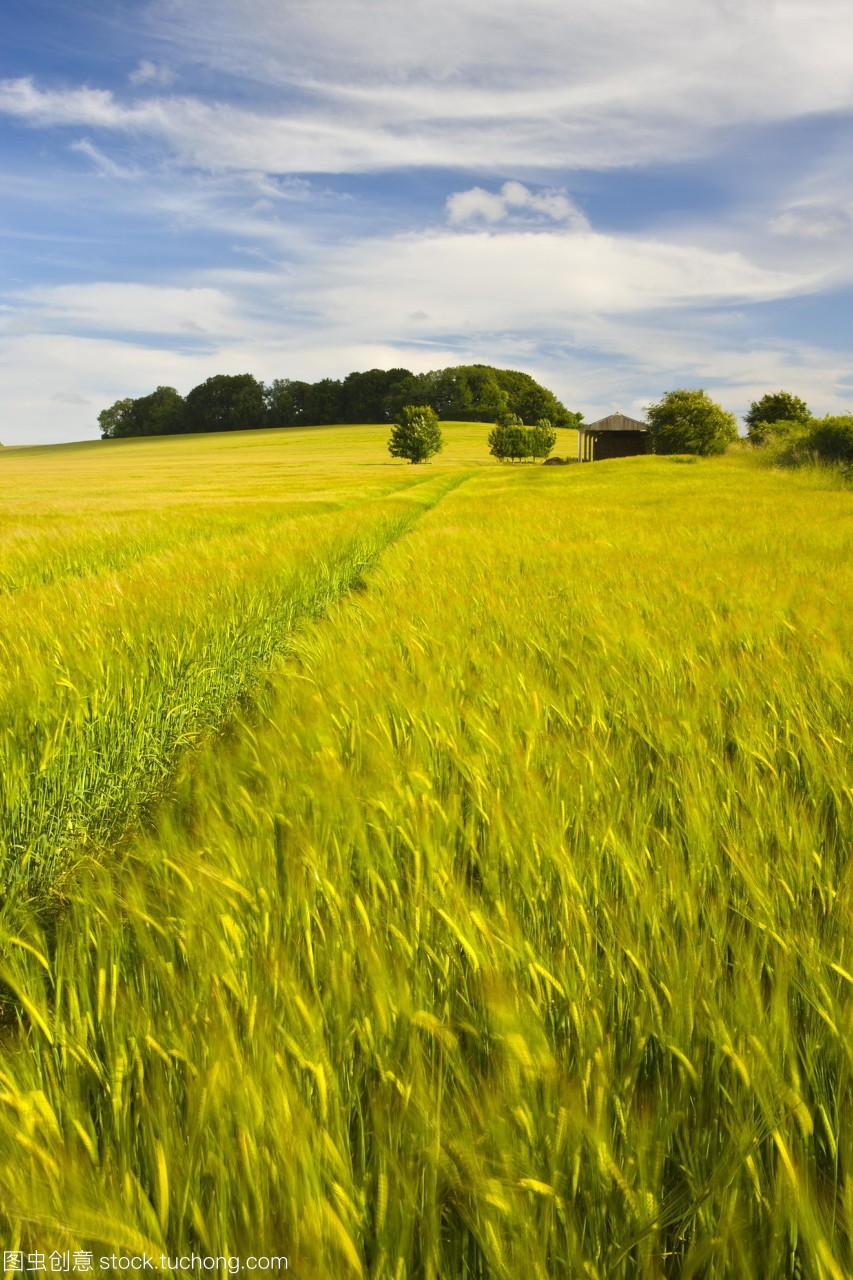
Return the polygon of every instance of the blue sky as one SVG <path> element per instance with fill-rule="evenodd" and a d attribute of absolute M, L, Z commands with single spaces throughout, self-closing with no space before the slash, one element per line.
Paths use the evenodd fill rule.
<path fill-rule="evenodd" d="M 2 0 L 0 276 L 0 439 L 6 444 L 95 438 L 100 408 L 167 383 L 185 392 L 212 373 L 251 371 L 261 378 L 342 376 L 352 369 L 403 365 L 420 370 L 471 360 L 527 369 L 590 419 L 617 408 L 634 414 L 671 387 L 703 386 L 739 415 L 764 391 L 786 388 L 806 398 L 815 412 L 853 411 L 853 73 L 853 12 L 847 0 L 547 0 L 308 0 L 75 0 Z"/>

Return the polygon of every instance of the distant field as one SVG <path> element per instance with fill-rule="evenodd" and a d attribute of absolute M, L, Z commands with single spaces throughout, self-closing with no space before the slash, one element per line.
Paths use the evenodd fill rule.
<path fill-rule="evenodd" d="M 7 1249 L 220 1255 L 285 1254 L 296 1277 L 844 1277 L 853 1271 L 853 885 L 849 860 L 853 839 L 853 514 L 849 494 L 810 474 L 780 475 L 735 456 L 694 464 L 644 457 L 571 468 L 500 467 L 487 458 L 483 425 L 455 425 L 434 464 L 415 468 L 389 460 L 382 427 L 328 428 L 8 451 L 0 455 L 0 851 L 5 889 L 0 964 L 6 1030 L 0 1061 L 0 1231 Z"/>

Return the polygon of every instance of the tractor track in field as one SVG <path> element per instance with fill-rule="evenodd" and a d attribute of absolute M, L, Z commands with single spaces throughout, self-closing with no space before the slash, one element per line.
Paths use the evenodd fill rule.
<path fill-rule="evenodd" d="M 167 795 L 181 762 L 207 742 L 226 733 L 238 708 L 245 712 L 255 702 L 257 683 L 275 656 L 286 656 L 303 624 L 322 618 L 335 603 L 365 586 L 366 578 L 375 571 L 387 551 L 418 524 L 421 518 L 471 477 L 469 472 L 419 478 L 402 489 L 364 503 L 366 508 L 422 491 L 409 512 L 389 517 L 379 529 L 380 539 L 356 532 L 316 567 L 315 574 L 301 595 L 285 602 L 277 637 L 260 658 L 240 672 L 239 688 L 221 716 L 198 732 L 179 735 L 167 754 L 156 758 L 156 770 L 147 779 L 142 772 L 127 779 L 128 802 L 111 805 L 107 816 L 96 807 L 97 784 L 88 808 L 72 810 L 73 797 L 55 788 L 61 799 L 52 823 L 48 815 L 40 831 L 14 810 L 0 811 L 0 867 L 6 866 L 6 884 L 0 892 L 0 928 L 7 936 L 16 934 L 18 921 L 33 915 L 43 924 L 58 912 L 74 887 L 75 869 L 82 863 L 102 863 L 128 845 L 145 826 L 149 816 Z M 43 867 L 38 854 L 51 859 L 52 874 L 9 883 L 8 869 L 22 858 Z M 79 749 L 79 742 L 69 737 L 64 748 L 52 760 L 58 772 Z M 52 781 L 50 764 L 35 784 L 45 793 Z M 50 815 L 47 793 L 42 804 L 35 807 L 36 814 Z M 423 486 L 435 483 L 436 492 L 424 501 Z M 0 964 L 7 949 L 0 935 Z M 73 838 L 63 838 L 63 832 L 73 826 Z M 0 1024 L 3 1018 L 0 996 Z"/>

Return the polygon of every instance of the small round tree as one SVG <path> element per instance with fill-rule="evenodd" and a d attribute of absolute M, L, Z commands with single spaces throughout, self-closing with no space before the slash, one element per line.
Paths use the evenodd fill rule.
<path fill-rule="evenodd" d="M 501 462 L 509 459 L 515 461 L 529 455 L 529 433 L 517 420 L 515 423 L 497 424 L 488 435 L 489 452 Z"/>
<path fill-rule="evenodd" d="M 557 433 L 550 420 L 546 418 L 540 418 L 530 431 L 531 437 L 532 457 L 546 459 L 556 444 Z"/>
<path fill-rule="evenodd" d="M 735 416 L 710 399 L 703 389 L 679 389 L 665 394 L 660 401 L 647 407 L 646 412 L 649 424 L 649 435 L 653 454 L 687 453 L 707 456 L 724 452 L 728 444 L 737 439 L 738 434 Z"/>
<path fill-rule="evenodd" d="M 414 465 L 423 462 L 440 451 L 443 447 L 444 442 L 438 418 L 433 408 L 429 406 L 405 405 L 398 414 L 389 439 L 388 450 L 393 457 L 405 458 Z"/>
<path fill-rule="evenodd" d="M 769 425 L 782 422 L 789 423 L 809 424 L 812 416 L 808 407 L 802 399 L 785 391 L 765 394 L 760 400 L 752 402 L 745 418 L 750 442 L 757 444 L 764 443 Z"/>
<path fill-rule="evenodd" d="M 513 422 L 498 423 L 489 434 L 488 439 L 490 453 L 501 461 L 509 460 L 516 461 L 523 458 L 547 458 L 556 443 L 557 432 L 548 419 L 541 419 L 531 428 L 525 427 L 517 417 Z"/>

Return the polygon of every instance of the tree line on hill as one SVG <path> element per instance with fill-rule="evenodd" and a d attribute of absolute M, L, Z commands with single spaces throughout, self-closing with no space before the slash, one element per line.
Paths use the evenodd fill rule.
<path fill-rule="evenodd" d="M 544 418 L 560 428 L 578 426 L 583 415 L 569 412 L 554 394 L 523 372 L 476 364 L 456 366 L 420 374 L 401 368 L 351 373 L 342 380 L 326 378 L 314 383 L 278 378 L 266 386 L 250 374 L 212 376 L 182 397 L 175 388 L 162 386 L 147 396 L 121 399 L 97 415 L 103 439 L 284 427 L 393 422 L 406 405 L 430 406 L 440 420 L 496 422 L 510 415 L 530 425 Z"/>
<path fill-rule="evenodd" d="M 477 364 L 455 366 L 418 375 L 401 368 L 351 373 L 342 380 L 327 378 L 314 383 L 279 378 L 266 386 L 250 374 L 212 376 L 182 397 L 174 388 L 162 386 L 147 396 L 119 400 L 97 416 L 105 439 L 344 423 L 399 423 L 404 412 L 429 410 L 437 420 L 489 422 L 497 425 L 489 440 L 490 451 L 500 459 L 547 456 L 545 437 L 556 427 L 582 426 L 583 414 L 568 411 L 552 393 L 523 372 Z M 783 390 L 754 401 L 745 417 L 748 439 L 768 460 L 785 466 L 814 462 L 832 463 L 853 474 L 853 415 L 831 415 L 816 419 L 802 399 Z M 719 454 L 738 438 L 736 418 L 699 389 L 668 391 L 660 401 L 647 407 L 649 445 L 653 453 Z"/>

